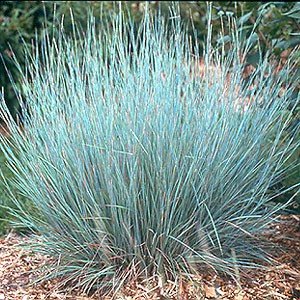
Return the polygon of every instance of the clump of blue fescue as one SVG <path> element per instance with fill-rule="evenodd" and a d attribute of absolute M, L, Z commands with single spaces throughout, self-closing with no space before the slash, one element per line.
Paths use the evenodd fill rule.
<path fill-rule="evenodd" d="M 274 75 L 268 61 L 262 59 L 248 81 L 244 83 L 242 58 L 246 55 L 249 43 L 239 43 L 237 34 L 232 34 L 231 50 L 226 54 L 213 48 L 208 40 L 204 53 L 203 73 L 196 66 L 202 56 L 196 47 L 190 46 L 189 38 L 176 19 L 168 30 L 163 21 L 145 16 L 136 36 L 131 22 L 125 24 L 121 15 L 114 19 L 112 29 L 102 29 L 97 34 L 92 23 L 81 40 L 68 39 L 62 34 L 55 41 L 46 36 L 42 49 L 29 57 L 22 84 L 24 123 L 21 130 L 15 121 L 8 116 L 6 107 L 2 104 L 2 113 L 12 134 L 10 141 L 2 139 L 1 146 L 15 175 L 15 185 L 21 193 L 31 200 L 36 212 L 22 210 L 22 203 L 17 202 L 19 208 L 16 213 L 21 224 L 30 227 L 39 239 L 31 247 L 59 259 L 51 276 L 60 276 L 85 289 L 113 286 L 129 279 L 133 273 L 143 276 L 159 275 L 165 278 L 194 273 L 204 267 L 233 275 L 235 268 L 256 266 L 253 260 L 265 258 L 259 239 L 260 232 L 268 225 L 278 208 L 268 204 L 275 195 L 269 193 L 269 188 L 285 174 L 285 164 L 297 145 L 285 132 L 293 113 L 288 99 L 293 89 L 288 80 L 289 67 Z"/>

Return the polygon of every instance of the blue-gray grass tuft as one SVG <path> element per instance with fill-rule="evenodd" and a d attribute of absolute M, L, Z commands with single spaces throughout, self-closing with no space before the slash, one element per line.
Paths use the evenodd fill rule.
<path fill-rule="evenodd" d="M 243 60 L 249 48 L 249 42 L 239 43 L 237 33 L 233 31 L 230 51 L 218 50 L 210 45 L 210 35 L 203 54 L 204 62 L 202 73 L 196 66 L 202 56 L 196 47 L 190 45 L 189 38 L 177 18 L 169 28 L 161 21 L 146 14 L 136 36 L 132 22 L 126 23 L 120 15 L 113 20 L 111 28 L 104 26 L 97 34 L 92 21 L 86 34 L 79 39 L 68 38 L 62 33 L 58 39 L 52 40 L 46 35 L 42 48 L 28 57 L 28 64 L 23 74 L 22 92 L 23 122 L 22 128 L 9 116 L 3 103 L 0 116 L 5 119 L 11 133 L 10 140 L 1 137 L 1 147 L 15 176 L 15 185 L 22 195 L 30 199 L 37 212 L 25 211 L 19 201 L 16 213 L 20 224 L 28 226 L 36 233 L 37 241 L 30 246 L 59 259 L 51 276 L 60 276 L 87 290 L 94 288 L 114 287 L 137 274 L 148 276 L 158 274 L 166 278 L 193 273 L 204 267 L 233 275 L 237 267 L 256 267 L 254 260 L 267 258 L 258 237 L 280 207 L 269 204 L 276 195 L 269 193 L 269 189 L 286 171 L 286 163 L 299 143 L 285 134 L 293 113 L 289 100 L 294 87 L 289 83 L 290 65 L 275 75 L 267 59 L 262 59 L 246 83 L 243 78 Z"/>

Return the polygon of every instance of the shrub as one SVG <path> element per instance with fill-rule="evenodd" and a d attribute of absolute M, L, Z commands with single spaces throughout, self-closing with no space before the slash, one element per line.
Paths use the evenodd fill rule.
<path fill-rule="evenodd" d="M 50 1 L 42 3 L 37 1 L 2 1 L 3 3 L 0 7 L 0 53 L 6 65 L 18 84 L 20 80 L 20 75 L 14 66 L 12 56 L 13 51 L 21 65 L 25 65 L 23 51 L 25 41 L 28 47 L 34 46 L 33 40 L 36 36 L 41 37 L 45 26 L 52 30 L 56 28 L 62 16 L 64 17 L 64 29 L 67 33 L 72 31 L 72 19 L 85 28 L 88 12 L 93 10 L 97 25 L 101 27 L 103 17 L 109 15 L 119 7 L 114 1 L 101 2 L 97 1 L 87 1 L 83 2 L 73 1 Z M 235 15 L 244 39 L 254 30 L 255 34 L 251 36 L 260 39 L 260 49 L 253 47 L 248 53 L 246 59 L 248 63 L 255 65 L 259 62 L 260 51 L 271 51 L 279 66 L 291 49 L 299 44 L 298 26 L 299 14 L 299 3 L 291 2 L 270 2 L 266 3 L 254 2 L 246 2 L 214 1 L 212 7 L 213 41 L 220 40 L 220 32 L 224 27 L 226 32 L 227 24 L 226 15 Z M 191 18 L 197 31 L 195 38 L 202 43 L 205 39 L 206 33 L 206 3 L 199 1 L 194 2 L 188 1 L 179 3 L 182 19 L 189 23 L 188 32 L 192 35 L 193 27 L 189 21 Z M 5 69 L 4 64 L 0 63 L 0 81 L 5 91 L 5 100 L 11 112 L 15 117 L 19 110 L 19 105 L 9 78 Z M 132 1 L 122 3 L 122 8 L 130 11 L 136 23 L 140 22 L 145 1 Z M 171 1 L 150 1 L 149 6 L 153 11 L 160 10 L 165 17 L 169 13 Z M 280 185 L 290 186 L 299 179 L 300 167 L 295 174 L 281 181 Z M 293 210 L 300 207 L 300 198 L 298 195 L 290 206 Z M 276 200 L 286 202 L 289 198 L 289 193 Z M 220 18 L 224 21 L 226 25 L 221 27 Z M 230 40 L 230 35 L 226 35 L 224 40 Z M 102 9 L 102 17 L 99 19 L 99 13 Z M 299 114 L 295 118 L 296 123 L 299 119 Z M 69 13 L 72 8 L 73 18 Z M 299 66 L 298 68 L 298 78 L 299 82 Z"/>
<path fill-rule="evenodd" d="M 22 90 L 24 97 L 20 99 L 24 121 L 22 128 L 11 118 L 3 100 L 1 114 L 12 134 L 9 140 L 1 137 L 1 147 L 15 176 L 15 186 L 21 194 L 32 201 L 39 217 L 24 209 L 22 201 L 15 201 L 19 211 L 14 213 L 21 224 L 30 227 L 37 238 L 30 246 L 59 260 L 50 276 L 59 276 L 86 290 L 109 287 L 115 288 L 136 274 L 147 276 L 158 274 L 165 279 L 196 272 L 203 267 L 232 275 L 235 268 L 258 267 L 256 260 L 268 260 L 260 239 L 260 234 L 281 207 L 268 205 L 277 196 L 268 192 L 271 185 L 276 183 L 287 170 L 285 164 L 299 143 L 286 133 L 294 110 L 290 107 L 289 96 L 294 90 L 290 63 L 275 75 L 267 59 L 262 59 L 246 83 L 243 78 L 243 60 L 249 48 L 249 40 L 241 44 L 237 31 L 232 32 L 231 52 L 226 53 L 211 46 L 210 25 L 204 54 L 204 71 L 200 76 L 195 66 L 202 56 L 196 47 L 190 45 L 189 38 L 177 16 L 168 28 L 160 18 L 152 18 L 147 12 L 135 36 L 133 22 L 125 22 L 121 14 L 113 18 L 113 34 L 107 34 L 111 28 L 103 26 L 98 34 L 91 21 L 82 39 L 68 38 L 62 33 L 58 39 L 51 40 L 45 36 L 42 51 L 27 56 L 26 72 L 23 72 Z"/>

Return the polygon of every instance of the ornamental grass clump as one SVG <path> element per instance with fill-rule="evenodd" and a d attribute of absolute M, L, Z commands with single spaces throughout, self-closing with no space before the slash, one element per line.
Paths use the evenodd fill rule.
<path fill-rule="evenodd" d="M 22 126 L 10 117 L 3 101 L 1 113 L 11 133 L 11 139 L 1 138 L 1 148 L 15 177 L 14 185 L 22 195 L 32 201 L 35 212 L 25 210 L 21 201 L 15 201 L 18 209 L 12 212 L 20 225 L 30 227 L 36 238 L 29 246 L 56 259 L 50 277 L 60 277 L 65 281 L 85 290 L 115 288 L 136 276 L 147 277 L 156 274 L 165 280 L 196 273 L 204 269 L 232 275 L 239 269 L 258 266 L 259 262 L 269 258 L 260 240 L 260 234 L 273 219 L 280 207 L 271 204 L 276 195 L 269 190 L 287 171 L 287 161 L 299 144 L 287 131 L 296 104 L 289 101 L 293 88 L 290 76 L 293 64 L 288 62 L 286 67 L 275 74 L 267 58 L 262 58 L 246 82 L 243 78 L 244 60 L 250 47 L 250 39 L 241 44 L 237 31 L 233 30 L 231 43 L 216 49 L 210 43 L 210 26 L 205 50 L 201 53 L 198 46 L 191 43 L 178 17 L 174 16 L 168 24 L 146 13 L 138 29 L 131 21 L 125 22 L 121 14 L 111 19 L 110 26 L 103 26 L 97 33 L 92 20 L 84 34 L 80 35 L 74 29 L 74 37 L 68 38 L 62 32 L 56 40 L 45 36 L 42 45 L 32 54 L 27 53 L 27 64 L 23 74 L 21 103 L 22 109 Z M 200 75 L 195 66 L 203 56 L 204 70 Z"/>

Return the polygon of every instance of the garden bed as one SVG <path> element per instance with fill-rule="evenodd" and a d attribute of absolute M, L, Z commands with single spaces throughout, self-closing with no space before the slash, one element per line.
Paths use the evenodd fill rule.
<path fill-rule="evenodd" d="M 162 287 L 159 281 L 155 278 L 146 282 L 135 282 L 124 287 L 124 289 L 116 295 L 115 299 L 119 300 L 164 299 L 178 299 L 182 300 L 195 299 L 232 299 L 237 300 L 258 299 L 300 299 L 300 215 L 281 216 L 282 223 L 272 225 L 266 237 L 277 244 L 283 247 L 287 250 L 276 254 L 277 265 L 264 270 L 247 272 L 249 278 L 241 279 L 239 284 L 229 279 L 223 279 L 216 277 L 207 277 L 199 279 L 197 286 L 187 282 L 169 283 Z M 49 263 L 50 258 L 27 252 L 18 247 L 19 243 L 30 239 L 30 237 L 20 237 L 12 232 L 0 241 L 0 299 L 20 299 L 24 300 L 39 299 L 72 299 L 76 300 L 91 299 L 106 299 L 96 294 L 87 296 L 75 291 L 68 293 L 59 291 L 58 280 L 49 281 L 41 284 L 30 285 L 38 273 L 38 268 Z"/>

